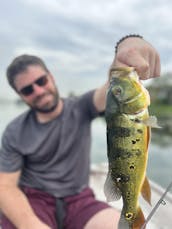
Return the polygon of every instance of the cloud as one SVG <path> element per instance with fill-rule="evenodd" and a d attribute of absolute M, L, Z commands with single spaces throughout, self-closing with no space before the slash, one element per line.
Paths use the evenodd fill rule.
<path fill-rule="evenodd" d="M 172 70 L 171 63 L 172 59 L 171 55 L 172 47 L 171 38 L 172 40 L 172 34 L 171 30 L 172 26 L 171 16 L 172 4 L 171 0 L 147 0 L 143 1 L 131 0 L 111 0 L 107 1 L 103 0 L 36 0 L 6 0 L 1 4 L 0 15 L 0 24 L 1 28 L 0 33 L 1 38 L 0 49 L 1 68 L 0 69 L 0 84 L 4 86 L 0 93 L 0 96 L 8 94 L 9 89 L 4 77 L 6 67 L 15 56 L 24 53 L 29 53 L 41 56 L 55 75 L 58 82 L 63 78 L 62 87 L 63 92 L 70 89 L 66 82 L 75 82 L 74 87 L 85 82 L 85 89 L 91 85 L 93 87 L 105 81 L 108 68 L 114 56 L 114 47 L 116 42 L 124 35 L 131 33 L 140 33 L 151 43 L 156 47 L 160 54 L 163 71 Z"/>

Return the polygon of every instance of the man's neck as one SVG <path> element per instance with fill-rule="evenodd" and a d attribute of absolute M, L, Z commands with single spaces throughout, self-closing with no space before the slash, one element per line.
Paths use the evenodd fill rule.
<path fill-rule="evenodd" d="M 60 115 L 63 109 L 63 104 L 64 106 L 62 99 L 60 99 L 58 104 L 56 108 L 52 112 L 46 113 L 36 112 L 36 117 L 38 121 L 38 122 L 43 123 L 45 123 L 51 121 Z"/>

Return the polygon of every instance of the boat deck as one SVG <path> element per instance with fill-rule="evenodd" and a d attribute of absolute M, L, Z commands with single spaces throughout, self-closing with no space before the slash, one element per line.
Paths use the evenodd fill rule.
<path fill-rule="evenodd" d="M 151 219 L 148 223 L 146 227 L 146 229 L 171 229 L 172 227 L 172 195 L 169 193 L 167 193 L 162 204 L 160 204 L 160 205 Z M 105 197 L 103 192 L 103 188 L 106 177 L 107 171 L 107 165 L 105 164 L 100 164 L 98 165 L 93 165 L 91 170 L 90 183 L 91 187 L 93 188 L 98 199 L 105 201 Z M 139 202 L 145 216 L 146 219 L 148 215 L 149 215 L 153 208 L 157 203 L 160 199 L 165 191 L 163 188 L 151 181 L 150 180 L 152 198 L 151 199 L 152 206 L 151 206 L 141 197 L 140 196 Z M 117 210 L 121 211 L 122 207 L 122 200 L 120 200 L 109 204 L 113 205 Z"/>

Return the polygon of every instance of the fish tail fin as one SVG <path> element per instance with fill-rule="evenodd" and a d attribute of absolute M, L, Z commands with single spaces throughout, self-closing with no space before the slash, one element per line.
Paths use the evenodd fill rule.
<path fill-rule="evenodd" d="M 140 229 L 143 225 L 145 222 L 145 218 L 143 213 L 140 207 L 138 207 L 138 209 L 136 217 L 132 225 L 132 229 Z"/>
<path fill-rule="evenodd" d="M 129 224 L 129 223 L 124 217 L 122 213 L 121 214 L 118 225 L 118 229 L 132 229 L 132 228 Z"/>

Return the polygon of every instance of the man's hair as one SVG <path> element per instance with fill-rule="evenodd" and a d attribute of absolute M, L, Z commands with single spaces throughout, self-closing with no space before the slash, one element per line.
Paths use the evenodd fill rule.
<path fill-rule="evenodd" d="M 36 56 L 24 54 L 25 55 L 21 55 L 15 58 L 8 67 L 6 72 L 8 83 L 9 81 L 10 86 L 16 90 L 14 82 L 17 75 L 27 70 L 28 67 L 32 65 L 37 65 L 42 67 L 45 71 L 49 72 L 49 71 L 42 59 Z"/>

